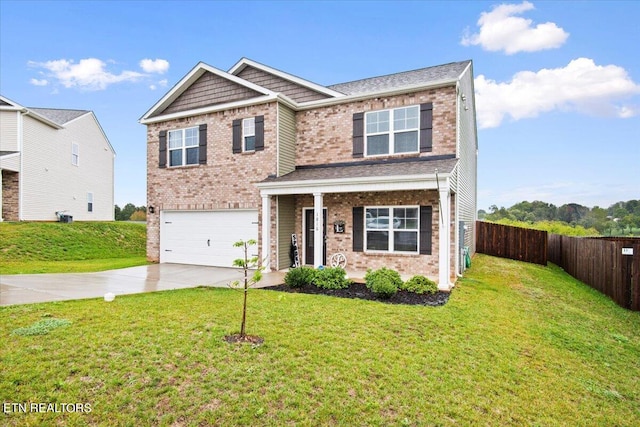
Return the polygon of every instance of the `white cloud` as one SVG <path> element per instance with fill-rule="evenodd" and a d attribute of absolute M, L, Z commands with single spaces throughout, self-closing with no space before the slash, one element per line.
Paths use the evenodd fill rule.
<path fill-rule="evenodd" d="M 54 78 L 66 88 L 71 88 L 76 87 L 89 90 L 105 90 L 109 85 L 117 83 L 138 81 L 144 74 L 132 71 L 123 71 L 118 74 L 114 74 L 106 69 L 106 63 L 100 59 L 94 58 L 81 59 L 77 64 L 72 60 L 62 59 L 43 62 L 39 62 L 29 61 L 28 65 L 37 68 L 43 68 L 48 71 L 50 76 Z"/>
<path fill-rule="evenodd" d="M 532 26 L 532 20 L 515 16 L 534 9 L 534 5 L 526 0 L 520 4 L 502 4 L 493 8 L 490 12 L 482 12 L 477 24 L 480 28 L 478 33 L 464 36 L 461 42 L 463 46 L 479 45 L 484 49 L 490 51 L 503 51 L 508 55 L 523 51 L 528 52 L 557 48 L 563 44 L 570 35 L 554 23 L 549 22 Z"/>
<path fill-rule="evenodd" d="M 156 60 L 148 59 L 142 59 L 139 64 L 144 71 L 148 73 L 153 73 L 164 74 L 169 68 L 169 61 L 162 59 L 154 59 Z"/>
<path fill-rule="evenodd" d="M 640 94 L 640 86 L 631 79 L 624 68 L 615 65 L 597 66 L 592 59 L 578 58 L 570 62 L 566 67 L 560 68 L 517 72 L 509 82 L 497 82 L 480 75 L 475 79 L 476 101 L 479 128 L 490 128 L 499 126 L 507 115 L 516 120 L 535 117 L 542 113 L 556 110 L 561 111 L 575 111 L 595 116 L 629 118 L 640 114 L 638 106 L 620 104 L 621 100 Z"/>
<path fill-rule="evenodd" d="M 34 85 L 35 86 L 46 86 L 50 83 L 45 79 L 37 79 L 33 78 L 31 79 L 30 80 L 30 84 Z"/>

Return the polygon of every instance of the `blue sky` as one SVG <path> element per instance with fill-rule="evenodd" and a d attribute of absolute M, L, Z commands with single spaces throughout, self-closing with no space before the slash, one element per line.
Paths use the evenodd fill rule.
<path fill-rule="evenodd" d="M 474 62 L 479 146 L 478 209 L 488 209 L 490 205 L 508 206 L 523 200 L 541 200 L 559 205 L 570 202 L 605 207 L 619 200 L 640 199 L 640 2 L 631 1 L 399 2 L 333 2 L 93 1 L 28 1 L 0 0 L 0 94 L 26 107 L 87 109 L 94 111 L 117 153 L 115 202 L 122 207 L 126 203 L 146 205 L 146 131 L 137 120 L 200 61 L 226 71 L 243 56 L 317 83 L 327 85 L 468 59 Z"/>

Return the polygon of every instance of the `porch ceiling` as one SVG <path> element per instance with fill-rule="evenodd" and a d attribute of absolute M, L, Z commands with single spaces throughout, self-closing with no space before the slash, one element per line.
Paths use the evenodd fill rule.
<path fill-rule="evenodd" d="M 445 156 L 420 157 L 377 161 L 362 161 L 321 165 L 299 166 L 293 172 L 279 177 L 271 176 L 256 184 L 263 195 L 274 195 L 312 193 L 328 193 L 370 191 L 391 191 L 433 189 L 438 187 L 436 180 L 436 171 L 440 181 L 439 186 L 448 188 L 448 179 L 456 167 L 458 160 L 453 155 Z"/>

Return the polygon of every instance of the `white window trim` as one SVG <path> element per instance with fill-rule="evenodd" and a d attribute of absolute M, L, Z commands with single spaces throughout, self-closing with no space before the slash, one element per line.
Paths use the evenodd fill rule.
<path fill-rule="evenodd" d="M 197 165 L 198 163 L 194 163 L 190 164 L 186 163 L 187 161 L 187 148 L 199 148 L 199 138 L 200 138 L 198 126 L 185 128 L 169 130 L 167 133 L 167 153 L 168 157 L 167 162 L 169 167 L 180 167 Z M 186 131 L 191 129 L 195 129 L 197 137 L 196 144 L 187 146 L 186 143 Z M 171 152 L 175 151 L 180 150 L 182 151 L 182 163 L 178 165 L 171 165 Z M 171 148 L 171 134 L 175 132 L 181 132 L 181 147 Z"/>
<path fill-rule="evenodd" d="M 255 117 L 252 117 L 248 118 L 242 119 L 242 152 L 249 152 L 247 153 L 255 152 L 255 138 L 256 134 L 255 129 Z M 246 137 L 250 137 L 253 136 L 254 138 L 254 149 L 250 150 L 246 150 Z M 245 134 L 245 122 L 248 121 L 253 121 L 253 134 Z"/>
<path fill-rule="evenodd" d="M 420 152 L 420 105 L 411 105 L 396 108 L 370 111 L 366 112 L 364 116 L 364 157 L 379 157 L 396 155 L 415 154 Z M 404 109 L 408 109 L 410 108 L 414 108 L 418 110 L 418 126 L 414 128 L 400 130 L 399 132 L 394 129 L 394 115 L 396 110 Z M 395 140 L 394 140 L 396 132 L 397 133 L 417 131 L 418 138 L 415 151 L 409 151 L 397 153 L 394 152 Z M 370 113 L 376 113 L 383 112 L 388 110 L 389 114 L 389 130 L 385 132 L 379 132 L 367 133 L 367 124 Z M 368 136 L 388 135 L 389 135 L 389 150 L 387 153 L 370 155 L 368 152 Z"/>
<path fill-rule="evenodd" d="M 79 152 L 79 144 L 77 143 L 72 143 L 72 145 L 71 162 L 73 166 L 79 166 L 79 161 L 80 157 Z"/>
<path fill-rule="evenodd" d="M 420 254 L 420 206 L 416 205 L 387 205 L 383 206 L 365 206 L 363 214 L 364 216 L 363 248 L 365 253 L 392 254 L 401 254 L 416 255 Z M 393 229 L 393 209 L 403 209 L 417 209 L 417 229 Z M 394 231 L 416 231 L 417 242 L 416 251 L 398 251 L 394 250 Z M 390 217 L 389 226 L 387 229 L 373 228 L 368 228 L 367 225 L 366 214 L 368 209 L 389 209 Z M 389 231 L 389 250 L 368 250 L 367 231 Z"/>
<path fill-rule="evenodd" d="M 95 211 L 94 200 L 94 196 L 93 192 L 87 192 L 87 211 L 88 213 L 92 213 Z M 89 209 L 89 204 L 91 204 L 91 209 Z"/>

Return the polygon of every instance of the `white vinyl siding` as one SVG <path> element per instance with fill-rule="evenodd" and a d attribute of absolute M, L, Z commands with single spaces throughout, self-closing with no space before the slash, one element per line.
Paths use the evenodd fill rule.
<path fill-rule="evenodd" d="M 55 211 L 64 211 L 73 217 L 74 221 L 91 220 L 103 221 L 114 220 L 114 195 L 113 191 L 114 163 L 114 153 L 93 114 L 89 113 L 67 123 L 63 129 L 56 129 L 28 116 L 23 116 L 23 169 L 21 173 L 21 188 L 22 200 L 20 216 L 22 220 L 56 221 Z M 72 141 L 82 141 L 81 154 L 82 158 L 78 166 L 72 166 L 70 159 Z M 87 192 L 93 192 L 93 212 L 87 212 Z"/>

